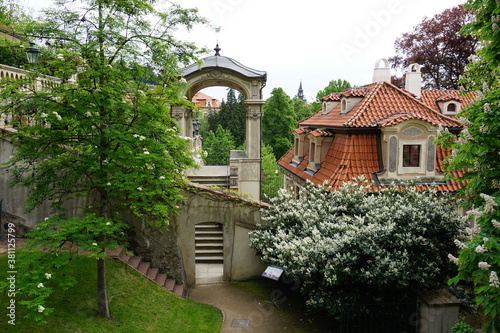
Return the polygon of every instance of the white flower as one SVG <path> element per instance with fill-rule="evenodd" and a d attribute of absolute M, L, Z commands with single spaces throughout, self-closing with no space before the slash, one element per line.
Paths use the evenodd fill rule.
<path fill-rule="evenodd" d="M 111 186 L 112 185 L 110 181 L 109 183 L 108 181 L 107 186 Z"/>
<path fill-rule="evenodd" d="M 138 187 L 137 189 L 138 191 L 142 191 L 142 187 Z"/>
<path fill-rule="evenodd" d="M 59 119 L 59 121 L 63 119 L 62 118 L 58 113 L 59 112 L 53 111 L 53 113 L 56 117 L 58 121 Z"/>
<path fill-rule="evenodd" d="M 467 246 L 462 242 L 456 239 L 455 238 L 454 242 L 457 247 L 461 249 L 467 248 Z"/>
<path fill-rule="evenodd" d="M 56 57 L 61 60 L 64 60 L 64 55 L 62 54 L 57 54 L 57 56 Z"/>
<path fill-rule="evenodd" d="M 478 253 L 483 253 L 487 251 L 487 249 L 488 248 L 484 247 L 484 245 L 480 245 L 476 247 L 475 251 Z"/>
<path fill-rule="evenodd" d="M 486 194 L 482 193 L 479 195 L 485 200 L 486 204 L 484 209 L 484 213 L 491 213 L 495 211 L 495 206 L 496 208 L 497 204 L 495 201 L 495 198 Z"/>
<path fill-rule="evenodd" d="M 187 80 L 184 78 L 182 78 L 178 81 L 183 84 L 187 83 Z"/>
<path fill-rule="evenodd" d="M 40 312 L 40 313 L 44 311 L 46 309 L 41 305 L 39 305 L 38 308 L 38 312 Z"/>
<path fill-rule="evenodd" d="M 51 274 L 49 273 L 45 273 L 45 277 L 48 279 L 52 278 L 51 277 Z"/>
<path fill-rule="evenodd" d="M 500 229 L 500 222 L 499 222 L 496 220 L 492 220 L 493 227 L 494 226 L 496 229 Z"/>
<path fill-rule="evenodd" d="M 37 286 L 37 288 L 44 288 L 44 287 L 43 283 L 39 283 Z"/>
<path fill-rule="evenodd" d="M 49 217 L 45 217 L 44 220 L 44 221 L 48 221 L 49 219 Z"/>
<path fill-rule="evenodd" d="M 111 222 L 107 221 L 109 222 L 106 222 L 107 227 L 108 226 L 111 225 Z"/>
<path fill-rule="evenodd" d="M 92 243 L 93 246 L 98 246 L 98 243 Z"/>
<path fill-rule="evenodd" d="M 481 262 L 478 263 L 478 267 L 485 270 L 489 269 L 490 266 L 491 268 L 491 265 L 486 262 L 481 261 Z"/>
<path fill-rule="evenodd" d="M 148 155 L 146 154 L 150 154 L 149 151 L 145 150 L 144 153 L 144 154 Z"/>
<path fill-rule="evenodd" d="M 141 135 L 140 137 L 139 135 L 139 140 L 142 141 L 146 140 L 146 137 Z"/>
<path fill-rule="evenodd" d="M 40 115 L 41 118 L 47 118 L 48 116 L 48 114 L 47 113 L 43 113 L 43 111 Z"/>
<path fill-rule="evenodd" d="M 489 281 L 489 286 L 496 287 L 494 288 L 498 288 L 500 287 L 500 283 L 496 272 L 495 271 L 491 271 Z"/>
<path fill-rule="evenodd" d="M 458 258 L 457 258 L 450 254 L 448 254 L 448 256 L 449 260 L 455 264 L 459 265 L 457 264 L 459 264 Z"/>
<path fill-rule="evenodd" d="M 165 176 L 160 176 L 159 178 L 160 180 L 164 180 L 165 178 Z"/>
<path fill-rule="evenodd" d="M 84 115 L 89 118 L 92 117 L 92 113 L 89 111 L 87 111 L 87 113 L 86 111 Z"/>

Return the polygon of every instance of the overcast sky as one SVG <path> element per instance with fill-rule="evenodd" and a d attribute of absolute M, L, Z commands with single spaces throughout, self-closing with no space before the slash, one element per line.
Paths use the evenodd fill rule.
<path fill-rule="evenodd" d="M 205 27 L 195 29 L 188 33 L 179 30 L 176 37 L 195 42 L 199 47 L 204 46 L 213 49 L 218 41 L 221 49 L 221 55 L 232 58 L 248 67 L 267 72 L 268 80 L 264 92 L 264 98 L 268 98 L 273 88 L 281 87 L 291 97 L 296 96 L 301 80 L 306 98 L 310 101 L 314 99 L 318 91 L 324 88 L 331 80 L 344 79 L 355 85 L 363 85 L 371 82 L 376 60 L 394 55 L 394 41 L 404 33 L 410 31 L 426 17 L 431 17 L 451 7 L 464 3 L 464 0 L 421 0 L 417 1 L 401 0 L 310 0 L 306 1 L 290 0 L 178 0 L 183 7 L 197 7 L 202 15 L 222 28 L 218 33 Z M 226 96 L 226 88 L 203 90 L 214 97 L 221 99 Z M 30 0 L 29 6 L 36 9 L 52 4 L 51 0 Z"/>

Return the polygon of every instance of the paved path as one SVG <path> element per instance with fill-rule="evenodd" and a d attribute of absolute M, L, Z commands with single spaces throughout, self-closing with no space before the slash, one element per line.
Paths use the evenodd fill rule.
<path fill-rule="evenodd" d="M 251 333 L 274 333 L 287 331 L 287 320 L 281 317 L 277 307 L 265 300 L 260 300 L 252 293 L 242 289 L 231 283 L 217 284 L 197 285 L 194 289 L 190 290 L 188 299 L 212 305 L 222 310 L 224 317 L 223 327 L 220 333 L 234 333 L 238 332 Z"/>

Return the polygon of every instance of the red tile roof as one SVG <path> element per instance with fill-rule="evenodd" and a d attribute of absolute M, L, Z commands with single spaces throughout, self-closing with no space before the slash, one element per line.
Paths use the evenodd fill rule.
<path fill-rule="evenodd" d="M 440 113 L 436 106 L 432 108 L 416 99 L 410 94 L 402 90 L 387 82 L 380 81 L 357 89 L 356 93 L 351 92 L 355 89 L 349 89 L 346 94 L 340 93 L 342 97 L 347 97 L 351 96 L 356 97 L 364 96 L 365 97 L 346 114 L 341 114 L 341 103 L 326 115 L 320 110 L 310 117 L 300 122 L 300 126 L 342 127 L 369 128 L 377 128 L 395 125 L 409 119 L 419 119 L 430 123 L 436 126 L 441 125 L 445 127 L 461 127 L 459 121 L 451 117 L 446 116 Z M 337 98 L 331 94 L 328 98 Z"/>
<path fill-rule="evenodd" d="M 424 104 L 431 108 L 433 108 L 439 111 L 439 109 L 436 102 L 444 102 L 452 100 L 458 101 L 462 103 L 462 109 L 477 98 L 477 92 L 463 92 L 456 90 L 423 90 L 421 95 L 421 99 Z"/>
<path fill-rule="evenodd" d="M 216 108 L 220 107 L 219 102 L 220 101 L 216 99 L 201 92 L 197 92 L 194 96 L 192 100 L 196 107 L 212 107 Z M 207 105 L 207 101 L 211 101 L 211 106 Z"/>
<path fill-rule="evenodd" d="M 462 109 L 477 97 L 477 93 L 462 93 L 458 91 L 423 91 L 421 100 L 416 99 L 415 95 L 386 82 L 378 82 L 358 88 L 348 89 L 341 93 L 333 93 L 323 98 L 322 101 L 340 101 L 344 98 L 355 97 L 363 97 L 347 114 L 341 114 L 341 103 L 333 108 L 328 114 L 324 114 L 322 109 L 299 123 L 300 127 L 296 129 L 294 133 L 316 137 L 323 136 L 330 136 L 334 137 L 325 158 L 316 173 L 307 169 L 309 162 L 309 152 L 304 156 L 300 164 L 293 163 L 294 151 L 293 147 L 278 161 L 278 165 L 296 177 L 304 181 L 308 180 L 317 185 L 326 182 L 332 191 L 338 189 L 343 183 L 363 175 L 369 180 L 374 180 L 374 174 L 384 170 L 379 157 L 378 138 L 380 134 L 376 132 L 360 132 L 355 129 L 380 128 L 396 125 L 407 120 L 418 119 L 436 126 L 458 128 L 463 127 L 456 118 L 443 115 L 438 106 L 437 101 L 443 101 L 456 100 L 462 103 Z M 442 161 L 452 152 L 443 150 L 436 146 L 436 169 L 438 173 L 444 172 Z M 455 192 L 462 186 L 454 181 L 450 181 L 445 184 L 439 184 L 436 189 L 441 192 Z M 454 176 L 462 176 L 462 172 L 456 172 Z M 349 132 L 345 132 L 346 128 L 350 128 Z"/>
<path fill-rule="evenodd" d="M 277 162 L 280 166 L 304 180 L 309 180 L 316 185 L 320 185 L 325 182 L 335 190 L 339 188 L 344 182 L 350 181 L 354 178 L 364 174 L 366 178 L 371 180 L 373 173 L 380 171 L 380 167 L 377 150 L 377 134 L 357 134 L 335 133 L 334 139 L 320 168 L 316 173 L 306 172 L 309 161 L 309 154 L 307 153 L 299 165 L 295 165 L 291 164 L 294 152 L 292 148 Z"/>

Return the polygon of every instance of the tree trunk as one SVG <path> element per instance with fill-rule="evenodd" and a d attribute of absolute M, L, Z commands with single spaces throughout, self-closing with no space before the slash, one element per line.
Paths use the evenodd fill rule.
<path fill-rule="evenodd" d="M 105 266 L 105 260 L 106 259 L 102 258 L 97 260 L 97 282 L 98 304 L 98 313 L 100 316 L 109 318 L 110 317 L 106 287 Z"/>

